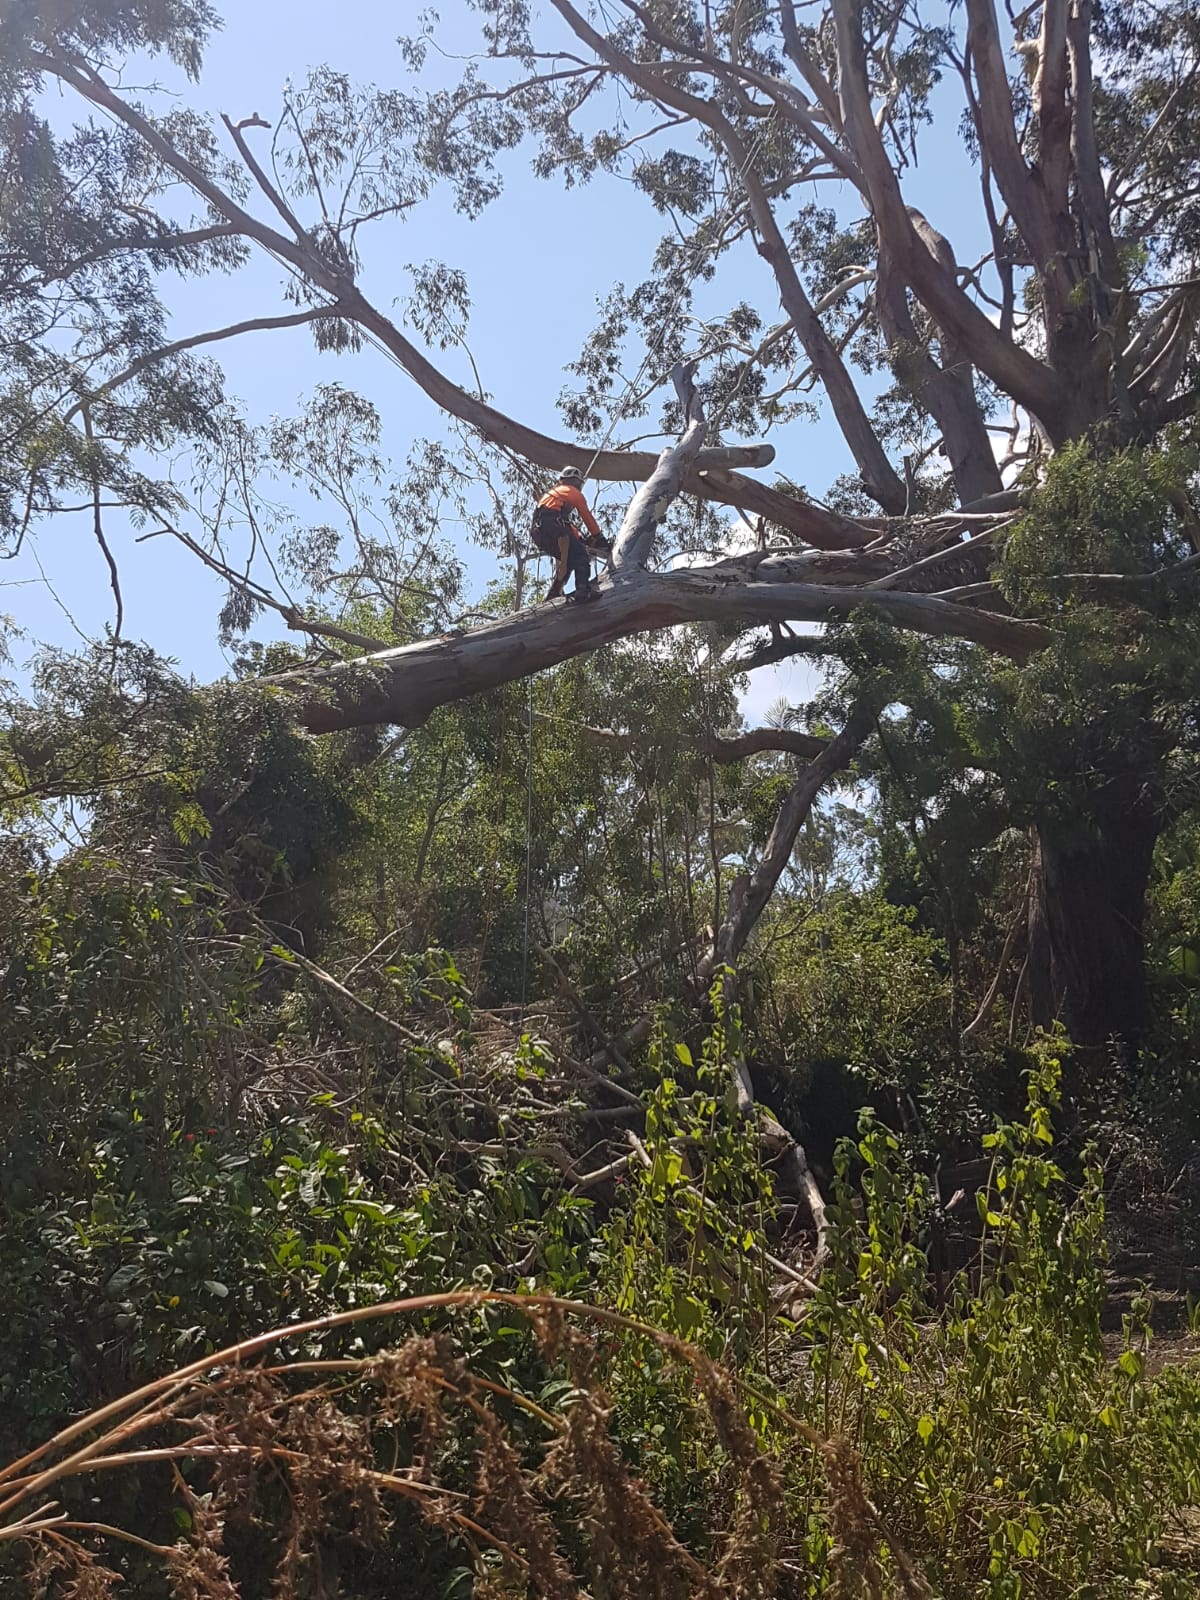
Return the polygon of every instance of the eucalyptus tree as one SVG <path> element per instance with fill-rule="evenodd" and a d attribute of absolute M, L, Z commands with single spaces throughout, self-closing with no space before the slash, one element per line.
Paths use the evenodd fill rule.
<path fill-rule="evenodd" d="M 2 41 L 8 172 L 17 173 L 28 123 L 71 216 L 71 141 L 53 140 L 36 113 L 38 88 L 55 82 L 101 123 L 120 194 L 137 172 L 143 209 L 126 223 L 106 191 L 89 217 L 96 241 L 48 262 L 14 229 L 6 315 L 45 316 L 64 295 L 67 345 L 88 323 L 81 304 L 83 276 L 132 272 L 146 313 L 96 346 L 65 350 L 49 322 L 27 324 L 30 358 L 67 369 L 37 403 L 52 465 L 12 442 L 5 469 L 18 533 L 70 471 L 94 490 L 110 476 L 128 498 L 126 446 L 153 442 L 156 385 L 195 398 L 196 351 L 251 329 L 310 323 L 319 345 L 382 347 L 438 408 L 526 467 L 585 466 L 598 479 L 642 484 L 619 538 L 605 603 L 584 614 L 541 608 L 287 679 L 299 717 L 316 731 L 384 721 L 417 724 L 435 708 L 638 633 L 703 620 L 744 645 L 737 664 L 812 647 L 782 631 L 795 622 L 835 623 L 846 683 L 846 728 L 795 785 L 763 862 L 732 908 L 717 948 L 733 955 L 769 894 L 817 786 L 870 735 L 884 694 L 909 706 L 910 732 L 922 737 L 932 690 L 958 731 L 940 752 L 945 784 L 959 794 L 983 783 L 1037 837 L 1030 895 L 1029 994 L 1038 1020 L 1060 1016 L 1087 1043 L 1141 1025 L 1140 943 L 1147 870 L 1159 830 L 1194 795 L 1194 342 L 1198 202 L 1195 94 L 1197 11 L 1193 4 L 1101 6 L 1092 0 L 1047 0 L 1018 10 L 991 0 L 613 0 L 593 13 L 553 0 L 539 17 L 522 0 L 478 0 L 478 43 L 455 86 L 424 87 L 435 26 L 404 42 L 405 87 L 359 88 L 328 66 L 288 93 L 269 135 L 259 115 L 223 118 L 223 129 L 119 87 L 120 60 L 133 47 L 167 50 L 194 69 L 212 14 L 200 7 L 104 0 L 63 25 L 57 6 L 9 8 Z M 463 288 L 450 268 L 434 274 L 409 313 L 407 331 L 362 288 L 369 222 L 410 210 L 440 188 L 468 215 L 502 203 L 505 162 L 532 147 L 536 170 L 572 185 L 599 173 L 623 175 L 667 219 L 666 235 L 633 291 L 616 291 L 586 339 L 582 329 L 573 390 L 563 398 L 571 438 L 553 438 L 450 379 L 433 360 Z M 271 255 L 286 271 L 279 313 L 167 341 L 153 317 L 163 267 L 234 266 L 248 249 Z M 988 242 L 960 263 L 952 239 L 911 203 L 908 178 L 927 141 L 962 140 L 975 163 L 979 215 L 963 231 Z M 735 543 L 686 570 L 656 570 L 655 529 L 680 495 L 732 512 L 754 531 L 750 553 Z M 855 464 L 832 486 L 781 460 L 774 483 L 753 476 L 773 450 L 754 439 L 797 420 L 814 397 L 830 412 Z M 699 367 L 699 391 L 681 373 L 653 426 L 683 436 L 661 458 L 607 437 L 646 413 L 675 358 Z M 714 310 L 723 258 L 757 255 L 761 295 Z M 181 399 L 159 426 L 203 427 Z M 622 355 L 645 344 L 646 358 L 630 382 L 621 377 Z"/>

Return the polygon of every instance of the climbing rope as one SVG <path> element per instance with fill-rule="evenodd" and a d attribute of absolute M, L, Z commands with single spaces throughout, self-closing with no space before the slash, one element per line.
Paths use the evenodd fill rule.
<path fill-rule="evenodd" d="M 494 906 L 496 883 L 499 867 L 500 835 L 504 817 L 504 787 L 507 746 L 506 735 L 506 707 L 502 696 L 499 710 L 497 762 L 497 796 L 492 828 L 492 846 L 489 856 L 489 873 L 485 895 L 484 921 L 475 973 L 474 990 L 478 991 L 486 952 L 494 920 Z"/>
<path fill-rule="evenodd" d="M 695 240 L 680 269 L 680 286 L 668 313 L 662 318 L 656 338 L 648 346 L 634 375 L 626 382 L 602 438 L 590 457 L 584 476 L 589 477 L 599 457 L 607 447 L 618 424 L 624 418 L 629 402 L 653 361 L 658 358 L 676 316 L 704 258 L 715 250 L 716 240 Z M 533 675 L 529 676 L 526 792 L 526 834 L 521 993 L 521 1019 L 523 1023 L 527 1001 L 532 875 L 533 779 L 535 751 Z M 775 124 L 778 109 L 773 106 L 736 173 L 741 180 L 762 149 Z M 399 369 L 406 370 L 397 356 L 373 333 L 362 328 L 361 335 Z M 488 911 L 479 962 L 480 972 L 490 926 L 495 882 L 494 860 L 488 894 Z M 532 481 L 531 475 L 511 450 L 502 447 L 505 455 L 527 481 Z M 709 184 L 715 211 L 715 191 L 718 157 L 714 152 Z M 503 805 L 503 731 L 502 727 L 500 760 L 501 764 L 498 805 Z M 291 276 L 299 276 L 289 263 L 274 257 Z M 500 820 L 497 816 L 495 832 L 498 839 Z M 654 387 L 663 380 L 661 374 Z"/>
<path fill-rule="evenodd" d="M 533 778 L 534 766 L 534 675 L 528 676 L 527 777 L 526 812 L 526 849 L 524 895 L 524 920 L 520 1008 L 519 1023 L 523 1027 L 527 998 L 531 893 L 532 853 Z"/>

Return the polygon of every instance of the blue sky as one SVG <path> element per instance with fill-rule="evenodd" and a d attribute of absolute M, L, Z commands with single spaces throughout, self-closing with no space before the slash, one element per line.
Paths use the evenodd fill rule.
<path fill-rule="evenodd" d="M 442 196 L 418 206 L 404 221 L 377 226 L 363 241 L 365 291 L 388 312 L 409 290 L 405 264 L 439 259 L 465 271 L 473 300 L 469 343 L 496 406 L 556 436 L 566 431 L 554 405 L 569 362 L 594 321 L 596 305 L 618 279 L 631 284 L 644 276 L 663 222 L 629 186 L 605 177 L 569 192 L 532 176 L 528 149 L 507 162 L 505 195 L 473 223 L 457 215 Z M 209 47 L 200 83 L 182 90 L 188 105 L 238 119 L 256 112 L 273 121 L 282 83 L 325 61 L 363 83 L 398 84 L 405 73 L 394 36 L 416 29 L 418 6 L 347 0 L 336 11 L 324 0 L 240 0 Z M 307 328 L 253 334 L 212 347 L 227 376 L 227 388 L 254 421 L 295 413 L 318 383 L 337 381 L 371 398 L 384 419 L 385 445 L 399 467 L 413 439 L 442 434 L 440 414 L 407 377 L 375 350 L 341 358 L 317 353 Z M 139 546 L 118 518 L 107 527 L 121 570 L 128 636 L 144 639 L 203 681 L 221 674 L 225 665 L 214 634 L 222 591 L 179 546 L 164 537 Z M 78 640 L 66 611 L 86 634 L 99 634 L 112 612 L 107 576 L 86 515 L 43 526 L 30 553 L 4 570 L 0 606 L 34 637 L 68 645 Z M 957 135 L 958 101 L 952 85 L 940 96 L 947 112 L 922 151 L 922 165 L 905 178 L 908 196 L 953 238 L 962 260 L 984 245 L 976 181 Z M 167 284 L 175 336 L 284 311 L 278 266 L 261 255 L 236 276 Z M 794 425 L 775 439 L 779 467 L 817 492 L 852 465 L 836 428 L 824 413 L 817 422 Z M 747 299 L 773 320 L 779 303 L 766 266 L 748 249 L 721 276 L 721 293 Z M 780 693 L 802 694 L 808 675 L 802 669 L 760 674 L 745 708 L 751 717 Z M 444 0 L 437 37 L 448 50 L 477 38 L 463 0 Z M 468 569 L 479 587 L 495 572 L 493 557 L 472 549 Z M 592 486 L 614 522 L 626 493 L 620 486 Z M 453 377 L 470 384 L 466 358 L 454 351 L 434 357 Z M 454 78 L 459 66 L 430 57 L 429 71 Z M 535 240 L 554 234 L 553 268 Z M 171 84 L 171 70 L 159 62 L 154 77 Z M 69 97 L 54 118 L 78 113 Z M 834 203 L 828 183 L 815 198 Z"/>

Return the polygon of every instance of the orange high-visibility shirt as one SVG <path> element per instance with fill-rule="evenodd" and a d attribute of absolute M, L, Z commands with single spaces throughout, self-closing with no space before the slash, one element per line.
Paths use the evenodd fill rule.
<path fill-rule="evenodd" d="M 589 509 L 585 499 L 580 490 L 571 485 L 559 483 L 538 501 L 538 506 L 557 511 L 571 509 L 578 513 L 594 538 L 602 537 L 600 529 Z"/>

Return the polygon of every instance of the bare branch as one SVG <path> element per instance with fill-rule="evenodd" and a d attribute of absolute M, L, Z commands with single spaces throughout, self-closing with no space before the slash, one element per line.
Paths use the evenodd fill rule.
<path fill-rule="evenodd" d="M 881 240 L 876 297 L 876 311 L 892 354 L 893 371 L 914 397 L 935 419 L 940 429 L 960 500 L 970 500 L 1002 489 L 1002 481 L 974 389 L 973 374 L 969 364 L 941 368 L 927 350 L 912 319 L 905 287 L 893 266 L 889 252 Z"/>
<path fill-rule="evenodd" d="M 123 600 L 117 564 L 104 532 L 99 468 L 95 453 L 95 442 L 90 411 L 85 405 L 83 413 L 84 429 L 92 457 L 93 515 L 94 536 L 108 567 L 110 582 L 115 604 L 115 616 L 113 638 L 114 653 L 122 631 L 123 621 Z"/>
<path fill-rule="evenodd" d="M 1016 133 L 1011 95 L 1002 53 L 993 0 L 966 0 L 968 20 L 968 50 L 975 69 L 980 140 L 987 148 L 1001 194 L 1034 257 L 1039 272 L 1044 272 L 1053 260 L 1057 246 L 1044 202 L 1024 160 Z"/>
<path fill-rule="evenodd" d="M 1068 63 L 1067 58 L 1067 24 L 1069 0 L 1044 0 L 1037 74 L 1034 85 L 1034 101 L 1037 110 L 1039 161 L 1043 189 L 1051 212 L 1063 216 L 1067 215 L 1071 149 L 1071 114 L 1067 102 Z"/>
<path fill-rule="evenodd" d="M 645 71 L 641 63 L 624 54 L 587 22 L 568 0 L 551 0 L 556 9 L 577 35 L 599 56 L 658 101 L 696 118 L 721 141 L 745 188 L 760 242 L 759 252 L 772 268 L 782 303 L 822 381 L 836 417 L 862 475 L 866 489 L 888 510 L 898 515 L 905 509 L 905 487 L 887 458 L 848 371 L 815 312 L 802 285 L 772 207 L 754 168 L 750 149 L 713 101 L 701 99 Z"/>
<path fill-rule="evenodd" d="M 1108 191 L 1105 186 L 1096 136 L 1093 74 L 1091 58 L 1092 0 L 1075 0 L 1067 26 L 1071 71 L 1071 98 L 1073 103 L 1072 140 L 1076 185 L 1085 232 L 1096 252 L 1099 273 L 1093 273 L 1106 287 L 1122 285 L 1125 276 L 1112 233 Z"/>
<path fill-rule="evenodd" d="M 315 637 L 330 638 L 362 650 L 377 652 L 390 648 L 388 642 L 341 627 L 335 624 L 307 619 L 294 605 L 279 599 L 258 583 L 235 571 L 186 533 L 170 525 L 165 525 L 151 534 L 141 536 L 141 542 L 165 533 L 179 541 L 207 567 L 231 585 L 249 596 L 254 603 L 274 610 L 280 614 L 290 629 L 307 633 Z"/>
<path fill-rule="evenodd" d="M 279 192 L 269 179 L 249 148 L 242 131 L 247 126 L 267 128 L 268 124 L 256 115 L 235 124 L 227 114 L 222 113 L 222 121 L 233 140 L 245 164 L 261 190 L 290 228 L 298 241 L 304 241 L 308 237 L 307 232 Z"/>
<path fill-rule="evenodd" d="M 842 130 L 841 112 L 837 93 L 804 47 L 797 22 L 794 0 L 781 0 L 780 13 L 785 52 L 802 76 L 817 100 L 830 126 L 839 134 Z"/>
<path fill-rule="evenodd" d="M 824 635 L 797 635 L 782 632 L 769 643 L 758 645 L 749 654 L 732 660 L 728 665 L 733 674 L 748 673 L 758 669 L 800 656 L 819 659 L 836 653 L 836 645 Z"/>
<path fill-rule="evenodd" d="M 86 401 L 80 400 L 65 414 L 64 422 L 69 423 L 85 406 L 109 394 L 160 362 L 195 348 L 258 331 L 269 331 L 298 326 L 342 315 L 335 307 L 316 307 L 303 311 L 275 317 L 258 318 L 189 336 L 145 354 L 90 393 Z"/>

